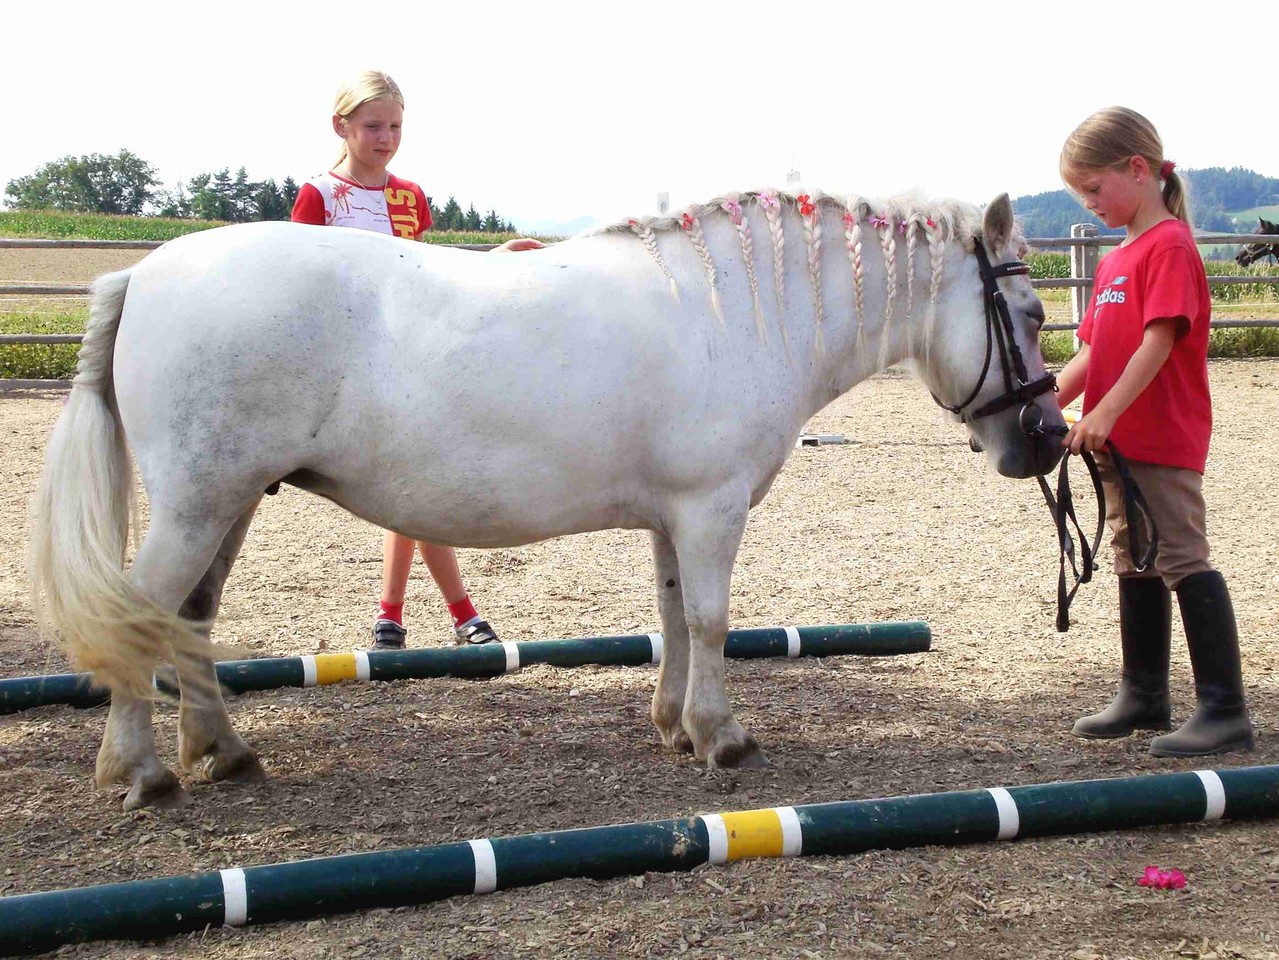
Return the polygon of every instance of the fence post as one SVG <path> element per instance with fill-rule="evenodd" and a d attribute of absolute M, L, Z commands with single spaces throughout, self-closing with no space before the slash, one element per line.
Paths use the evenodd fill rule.
<path fill-rule="evenodd" d="M 1099 248 L 1094 245 L 1078 245 L 1070 247 L 1071 279 L 1084 279 L 1089 282 L 1084 286 L 1071 288 L 1072 320 L 1076 325 L 1081 323 L 1093 296 L 1094 290 L 1093 284 L 1099 260 Z M 1088 223 L 1071 225 L 1071 239 L 1093 238 L 1097 237 L 1097 228 L 1095 224 Z M 1074 349 L 1078 351 L 1080 344 L 1076 328 L 1073 339 Z"/>

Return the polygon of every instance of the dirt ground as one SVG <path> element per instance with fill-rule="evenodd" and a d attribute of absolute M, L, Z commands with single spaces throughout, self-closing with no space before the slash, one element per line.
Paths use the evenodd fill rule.
<path fill-rule="evenodd" d="M 260 752 L 272 781 L 257 788 L 190 783 L 195 803 L 179 812 L 122 814 L 119 791 L 97 791 L 90 780 L 106 711 L 49 707 L 0 719 L 0 896 L 325 855 L 757 807 L 1279 762 L 1279 657 L 1275 643 L 1279 364 L 1217 361 L 1210 366 L 1218 420 L 1206 487 L 1215 560 L 1233 588 L 1259 750 L 1202 762 L 1151 759 L 1145 737 L 1086 743 L 1069 735 L 1072 719 L 1107 702 L 1118 671 L 1115 584 L 1109 572 L 1081 590 L 1069 634 L 1053 632 L 1057 544 L 1036 486 L 995 476 L 915 382 L 891 374 L 871 380 L 825 410 L 808 429 L 854 437 L 852 445 L 798 449 L 751 520 L 735 574 L 731 613 L 734 626 L 926 619 L 934 630 L 933 651 L 903 658 L 730 662 L 729 688 L 741 718 L 775 763 L 764 772 L 713 772 L 663 750 L 647 716 L 655 668 L 532 669 L 489 682 L 425 681 L 247 694 L 229 702 L 237 727 Z M 605 881 L 574 880 L 415 907 L 192 935 L 146 944 L 92 944 L 63 948 L 63 956 L 118 958 L 595 957 L 815 958 L 848 957 L 1279 958 L 1279 828 L 1267 823 L 1185 826 L 1007 843 L 772 861 Z M 264 502 L 229 585 L 215 638 L 259 654 L 292 655 L 365 646 L 380 574 L 380 533 L 323 501 L 288 488 Z M 478 606 L 509 640 L 658 630 L 646 534 L 607 531 L 510 550 L 462 553 L 463 570 Z M 0 676 L 64 671 L 67 664 L 35 636 L 23 577 L 27 504 L 61 396 L 51 393 L 0 396 Z M 449 637 L 445 610 L 418 566 L 406 610 L 411 645 L 441 644 Z M 1192 709 L 1192 685 L 1178 626 L 1172 676 L 1176 716 Z M 1146 864 L 1183 870 L 1187 889 L 1161 892 L 1136 886 Z M 156 718 L 163 755 L 173 761 L 176 711 L 162 704 Z"/>
<path fill-rule="evenodd" d="M 1082 589 L 1068 635 L 1054 633 L 1055 540 L 1036 486 L 994 476 L 912 380 L 876 377 L 818 415 L 809 430 L 853 436 L 853 445 L 798 449 L 750 523 L 732 588 L 734 626 L 925 619 L 933 626 L 933 652 L 906 657 L 729 663 L 730 694 L 776 766 L 765 772 L 714 772 L 662 750 L 646 714 L 655 669 L 532 669 L 487 683 L 441 680 L 248 694 L 229 703 L 235 721 L 269 767 L 271 782 L 261 787 L 191 785 L 195 803 L 175 813 L 120 813 L 120 791 L 93 790 L 91 771 L 106 712 L 50 707 L 0 719 L 0 895 L 357 851 L 786 804 L 1279 762 L 1279 659 L 1275 650 L 1275 402 L 1279 365 L 1241 361 L 1210 366 L 1219 419 L 1206 486 L 1215 559 L 1234 590 L 1259 751 L 1206 763 L 1155 761 L 1142 737 L 1091 744 L 1068 735 L 1072 719 L 1108 700 L 1118 670 L 1113 576 Z M 64 947 L 65 956 L 320 957 L 692 956 L 1279 957 L 1279 835 L 1273 822 L 1117 832 L 1046 840 L 766 862 L 599 882 L 580 879 L 409 908 L 199 934 L 153 943 Z M 263 504 L 228 588 L 216 637 L 262 655 L 363 647 L 379 583 L 380 533 L 323 501 L 286 488 Z M 509 640 L 658 630 L 645 533 L 609 531 L 511 550 L 463 553 L 463 570 L 479 606 Z M 0 654 L 8 677 L 68 669 L 32 629 L 22 573 L 27 505 L 60 396 L 27 394 L 0 399 L 5 455 L 0 531 Z M 429 581 L 415 573 L 407 611 L 412 644 L 443 644 L 449 627 Z M 1147 863 L 1183 869 L 1186 891 L 1153 891 L 1136 885 Z M 1172 682 L 1179 717 L 1192 707 L 1187 657 L 1178 639 Z M 159 707 L 161 752 L 173 760 L 174 707 Z"/>

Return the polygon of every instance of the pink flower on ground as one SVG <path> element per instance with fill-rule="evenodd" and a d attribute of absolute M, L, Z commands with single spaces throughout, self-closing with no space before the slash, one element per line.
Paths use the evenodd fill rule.
<path fill-rule="evenodd" d="M 1155 866 L 1147 866 L 1142 878 L 1138 880 L 1138 885 L 1160 889 L 1183 889 L 1187 882 L 1183 873 L 1177 869 L 1163 870 Z"/>

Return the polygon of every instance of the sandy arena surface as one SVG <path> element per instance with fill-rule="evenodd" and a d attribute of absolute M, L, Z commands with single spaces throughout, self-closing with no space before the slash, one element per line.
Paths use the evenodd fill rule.
<path fill-rule="evenodd" d="M 1114 576 L 1081 589 L 1069 634 L 1055 633 L 1056 541 L 1036 485 L 996 477 L 913 381 L 888 374 L 861 386 L 819 415 L 808 429 L 854 437 L 852 445 L 798 449 L 749 525 L 732 586 L 733 626 L 926 619 L 934 632 L 932 652 L 898 658 L 730 662 L 730 696 L 775 765 L 765 772 L 714 771 L 663 750 L 647 715 L 655 668 L 534 668 L 489 682 L 425 681 L 252 693 L 229 701 L 236 726 L 259 751 L 272 780 L 258 788 L 188 782 L 195 802 L 178 812 L 122 814 L 119 790 L 95 790 L 91 775 L 106 711 L 49 707 L 0 718 L 0 894 L 6 895 L 349 852 L 778 805 L 1279 762 L 1276 534 L 1279 364 L 1217 361 L 1210 366 L 1218 420 L 1206 486 L 1214 559 L 1233 589 L 1259 750 L 1204 762 L 1156 760 L 1146 753 L 1147 737 L 1091 743 L 1070 736 L 1070 722 L 1109 700 L 1119 670 Z M 774 861 L 602 881 L 573 880 L 439 903 L 238 930 L 217 929 L 149 944 L 86 944 L 60 951 L 72 957 L 328 958 L 385 957 L 863 957 L 1279 958 L 1279 829 L 1271 823 L 1184 826 L 1028 841 Z M 289 655 L 364 647 L 380 579 L 380 533 L 324 501 L 288 488 L 264 502 L 227 590 L 215 638 L 252 654 Z M 646 534 L 607 531 L 510 550 L 461 553 L 475 602 L 508 640 L 657 631 Z M 1 394 L 0 676 L 63 672 L 67 663 L 35 635 L 25 588 L 26 511 L 61 394 Z M 449 634 L 445 611 L 419 564 L 405 608 L 412 646 L 442 644 Z M 1192 683 L 1178 625 L 1171 678 L 1177 719 L 1192 709 Z M 1180 868 L 1190 881 L 1182 892 L 1137 887 L 1146 864 Z M 165 703 L 156 712 L 162 756 L 174 763 L 176 709 Z"/>

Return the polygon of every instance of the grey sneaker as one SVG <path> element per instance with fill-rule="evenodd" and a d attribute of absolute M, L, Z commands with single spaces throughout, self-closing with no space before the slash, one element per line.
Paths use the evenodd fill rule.
<path fill-rule="evenodd" d="M 378 619 L 373 628 L 374 645 L 369 650 L 374 651 L 401 650 L 405 649 L 406 629 L 401 625 L 389 619 Z"/>
<path fill-rule="evenodd" d="M 459 646 L 469 644 L 483 644 L 498 641 L 498 637 L 487 621 L 477 619 L 468 623 L 455 628 L 455 644 Z"/>

